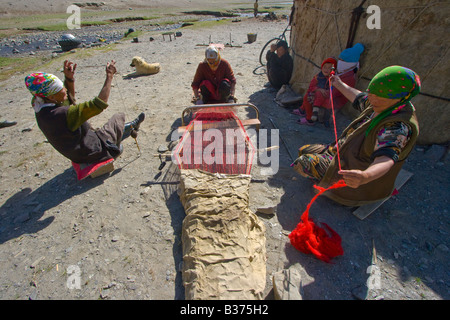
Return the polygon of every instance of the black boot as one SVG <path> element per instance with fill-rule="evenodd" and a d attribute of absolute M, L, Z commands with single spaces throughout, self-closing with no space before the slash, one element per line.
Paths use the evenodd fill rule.
<path fill-rule="evenodd" d="M 17 124 L 17 122 L 13 121 L 4 121 L 0 122 L 0 128 L 3 128 L 13 126 Z"/>
<path fill-rule="evenodd" d="M 137 118 L 130 122 L 126 123 L 125 124 L 122 140 L 128 138 L 133 132 L 136 136 L 139 129 L 140 125 L 144 120 L 145 118 L 145 113 L 141 113 Z"/>

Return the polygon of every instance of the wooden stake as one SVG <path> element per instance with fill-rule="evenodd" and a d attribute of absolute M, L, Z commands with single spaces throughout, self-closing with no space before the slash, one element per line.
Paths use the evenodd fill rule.
<path fill-rule="evenodd" d="M 138 143 L 137 138 L 134 138 L 134 139 L 136 143 L 136 145 L 140 154 L 141 154 L 141 151 Z"/>

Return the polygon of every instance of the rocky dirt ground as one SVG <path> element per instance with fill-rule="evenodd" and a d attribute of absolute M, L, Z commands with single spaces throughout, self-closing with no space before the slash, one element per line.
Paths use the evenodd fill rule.
<path fill-rule="evenodd" d="M 90 122 L 98 127 L 117 111 L 125 112 L 129 121 L 143 110 L 147 116 L 138 136 L 139 149 L 132 138 L 124 143 L 125 152 L 115 163 L 115 171 L 110 175 L 78 182 L 69 161 L 53 150 L 37 127 L 30 104 L 31 97 L 22 80 L 28 73 L 16 73 L 7 81 L 0 83 L 0 118 L 17 122 L 16 126 L 0 129 L 0 300 L 90 299 L 151 299 L 174 300 L 185 299 L 180 269 L 182 261 L 181 226 L 185 214 L 177 193 L 177 177 L 174 165 L 169 163 L 160 171 L 160 160 L 153 156 L 168 146 L 173 131 L 181 125 L 181 112 L 190 105 L 191 93 L 190 83 L 209 39 L 216 43 L 232 43 L 221 53 L 232 65 L 237 76 L 236 96 L 241 103 L 251 102 L 259 108 L 262 129 L 278 129 L 283 141 L 279 141 L 279 170 L 271 176 L 264 175 L 263 165 L 255 163 L 250 194 L 250 208 L 274 207 L 275 216 L 260 216 L 266 225 L 267 253 L 267 283 L 263 298 L 274 299 L 272 274 L 291 267 L 301 274 L 303 300 L 445 300 L 449 298 L 449 169 L 446 146 L 416 146 L 405 167 L 413 175 L 400 192 L 362 222 L 348 209 L 323 198 L 318 199 L 311 212 L 312 219 L 328 223 L 343 239 L 344 255 L 327 264 L 297 251 L 290 244 L 287 235 L 295 228 L 314 193 L 312 183 L 292 172 L 289 152 L 295 155 L 298 147 L 308 143 L 333 141 L 333 131 L 322 126 L 300 127 L 289 109 L 279 107 L 274 101 L 276 91 L 264 86 L 267 82 L 265 71 L 258 61 L 262 46 L 270 39 L 281 34 L 288 22 L 284 19 L 269 22 L 252 18 L 243 18 L 238 22 L 198 29 L 181 28 L 182 36 L 170 41 L 157 31 L 143 30 L 138 43 L 128 40 L 98 49 L 81 49 L 57 57 L 42 70 L 62 76 L 61 68 L 64 58 L 77 63 L 76 85 L 79 102 L 97 96 L 104 80 L 104 66 L 112 59 L 116 60 L 119 73 L 115 79 L 108 109 Z M 130 64 L 133 56 L 142 56 L 146 61 L 161 63 L 161 72 L 152 76 L 124 79 L 123 76 L 134 71 Z M 351 120 L 338 114 L 338 132 Z M 247 43 L 247 33 L 257 33 L 257 42 Z M 120 24 L 121 32 L 139 24 Z M 242 113 L 242 117 L 251 116 L 251 111 Z"/>

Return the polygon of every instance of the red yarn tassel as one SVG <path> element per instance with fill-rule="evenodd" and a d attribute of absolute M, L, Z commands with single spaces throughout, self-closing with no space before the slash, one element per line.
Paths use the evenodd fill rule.
<path fill-rule="evenodd" d="M 306 254 L 314 254 L 319 259 L 325 262 L 330 263 L 332 259 L 343 254 L 344 253 L 341 245 L 341 237 L 330 227 L 326 224 L 322 223 L 323 228 L 309 220 L 309 211 L 313 203 L 325 192 L 334 189 L 342 188 L 347 186 L 345 182 L 342 180 L 327 189 L 321 188 L 323 187 L 314 186 L 319 192 L 308 205 L 306 210 L 303 214 L 300 222 L 297 227 L 289 236 L 292 245 L 298 250 Z"/>

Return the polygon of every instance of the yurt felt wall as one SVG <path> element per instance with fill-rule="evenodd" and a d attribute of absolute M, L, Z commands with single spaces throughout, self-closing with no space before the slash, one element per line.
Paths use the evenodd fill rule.
<path fill-rule="evenodd" d="M 266 280 L 266 271 L 265 226 L 254 213 L 249 210 L 249 187 L 251 180 L 251 175 L 238 175 L 214 174 L 199 170 L 181 170 L 179 197 L 185 209 L 186 216 L 183 222 L 182 235 L 183 261 L 183 281 L 185 288 L 185 296 L 187 300 L 258 300 L 262 298 Z"/>
<path fill-rule="evenodd" d="M 410 68 L 420 75 L 422 82 L 422 94 L 413 99 L 420 125 L 420 135 L 417 144 L 440 144 L 450 142 L 450 62 L 449 48 L 450 38 L 450 1 L 420 0 L 405 0 L 399 1 L 383 0 L 362 1 L 358 0 L 333 1 L 329 0 L 295 0 L 290 43 L 294 60 L 294 72 L 290 83 L 296 92 L 304 94 L 313 76 L 320 71 L 319 67 L 324 59 L 331 56 L 337 57 L 347 47 L 354 8 L 362 7 L 359 23 L 355 28 L 354 39 L 350 44 L 362 43 L 366 48 L 360 59 L 361 66 L 356 86 L 360 91 L 365 91 L 370 80 L 382 69 L 391 65 L 400 65 Z M 375 12 L 367 11 L 370 5 L 376 5 L 380 10 L 380 29 L 370 29 L 367 24 L 373 22 Z M 344 109 L 354 116 L 348 103 Z"/>

